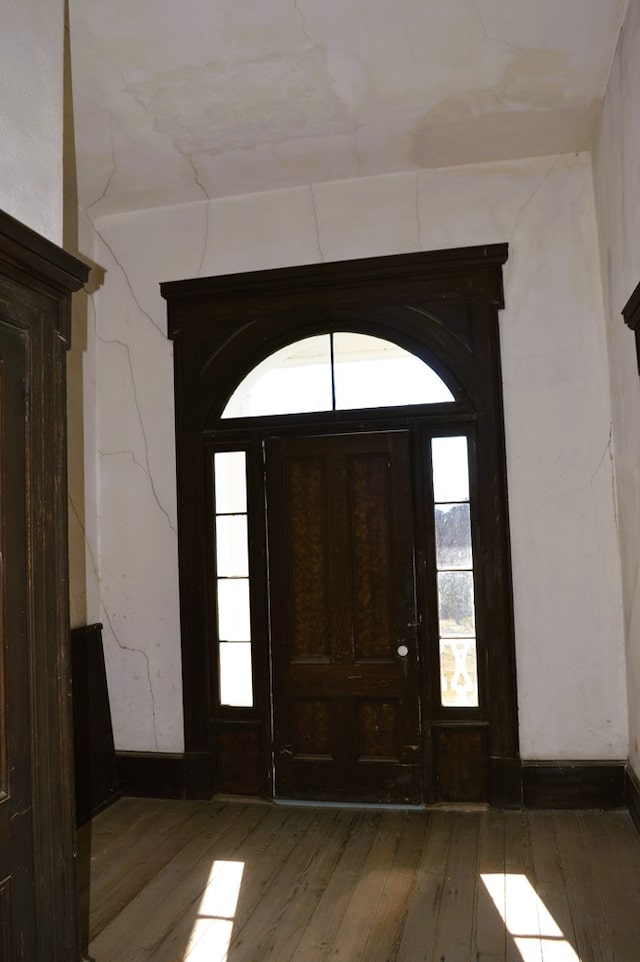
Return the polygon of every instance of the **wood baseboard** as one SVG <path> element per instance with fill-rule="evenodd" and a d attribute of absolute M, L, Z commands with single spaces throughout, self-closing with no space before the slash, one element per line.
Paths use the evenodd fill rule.
<path fill-rule="evenodd" d="M 604 809 L 627 808 L 640 832 L 640 780 L 624 761 L 589 761 L 585 762 L 524 761 L 521 768 L 522 780 L 522 804 L 528 809 Z M 122 795 L 156 798 L 184 799 L 206 799 L 212 797 L 214 787 L 211 757 L 205 753 L 174 754 L 143 752 L 116 752 L 117 766 Z M 508 771 L 502 772 L 503 789 L 491 800 L 494 807 L 519 807 L 512 788 L 518 778 L 515 766 L 507 766 Z"/>
<path fill-rule="evenodd" d="M 625 771 L 626 765 L 624 761 L 602 761 L 568 762 L 540 761 L 531 762 L 523 761 L 522 767 L 523 804 L 526 808 L 571 809 L 613 809 L 625 807 Z"/>
<path fill-rule="evenodd" d="M 626 802 L 628 810 L 635 825 L 640 833 L 640 779 L 633 770 L 630 765 L 627 765 L 625 775 Z"/>
<path fill-rule="evenodd" d="M 186 797 L 185 788 L 185 756 L 180 754 L 145 752 L 128 752 L 118 751 L 116 755 L 119 783 L 123 795 L 153 798 L 181 799 Z"/>
<path fill-rule="evenodd" d="M 205 800 L 213 797 L 214 789 L 213 763 L 210 753 L 189 752 L 184 754 L 174 753 L 138 752 L 118 751 L 116 757 L 119 783 L 122 794 L 139 797 L 178 799 L 198 799 Z"/>

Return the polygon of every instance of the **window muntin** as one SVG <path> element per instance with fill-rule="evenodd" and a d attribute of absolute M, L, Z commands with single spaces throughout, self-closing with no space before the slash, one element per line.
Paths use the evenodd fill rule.
<path fill-rule="evenodd" d="M 431 444 L 436 550 L 441 704 L 445 707 L 479 707 L 472 547 L 469 496 L 468 439 L 464 436 L 433 438 Z"/>
<path fill-rule="evenodd" d="M 216 590 L 218 637 L 219 699 L 222 706 L 253 707 L 249 559 L 246 472 L 246 453 L 242 451 L 214 453 L 214 495 L 216 542 Z"/>
<path fill-rule="evenodd" d="M 303 339 L 278 350 L 257 365 L 241 382 L 231 396 L 221 415 L 222 419 L 407 405 L 445 403 L 455 401 L 454 396 L 440 376 L 424 361 L 392 342 L 378 337 L 350 332 L 338 332 Z"/>

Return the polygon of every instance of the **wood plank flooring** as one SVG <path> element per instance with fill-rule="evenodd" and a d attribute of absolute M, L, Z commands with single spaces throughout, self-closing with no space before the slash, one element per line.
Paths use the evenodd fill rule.
<path fill-rule="evenodd" d="M 265 803 L 155 801 L 123 798 L 81 830 L 79 864 L 82 918 L 90 955 L 99 962 L 322 962 L 640 962 L 640 839 L 627 813 L 388 811 L 273 806 Z"/>

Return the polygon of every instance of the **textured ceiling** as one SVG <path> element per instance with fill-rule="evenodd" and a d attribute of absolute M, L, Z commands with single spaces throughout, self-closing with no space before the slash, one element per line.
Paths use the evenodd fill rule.
<path fill-rule="evenodd" d="M 179 0 L 69 0 L 72 80 L 79 202 L 92 216 L 366 175 L 588 149 L 613 56 L 627 0 L 232 0 Z"/>

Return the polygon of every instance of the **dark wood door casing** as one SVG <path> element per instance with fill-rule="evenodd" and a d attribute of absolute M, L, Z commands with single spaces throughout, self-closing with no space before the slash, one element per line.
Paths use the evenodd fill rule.
<path fill-rule="evenodd" d="M 493 245 L 165 283 L 160 290 L 168 302 L 168 333 L 174 343 L 181 614 L 187 784 L 188 794 L 205 797 L 217 789 L 271 794 L 268 633 L 269 610 L 265 587 L 258 586 L 253 600 L 257 629 L 254 645 L 257 687 L 255 707 L 245 710 L 219 708 L 214 658 L 215 614 L 211 605 L 211 545 L 206 523 L 211 510 L 209 481 L 211 452 L 222 445 L 247 450 L 256 528 L 252 544 L 259 568 L 266 560 L 264 505 L 261 501 L 262 446 L 267 437 L 312 433 L 348 433 L 408 429 L 417 438 L 427 421 L 431 432 L 468 434 L 473 449 L 474 541 L 477 570 L 476 599 L 482 610 L 481 672 L 485 680 L 480 709 L 441 710 L 433 683 L 428 693 L 429 723 L 425 732 L 429 800 L 464 801 L 479 793 L 496 805 L 520 803 L 515 666 L 498 316 L 503 303 L 502 266 L 507 256 L 507 245 Z M 395 342 L 423 359 L 443 377 L 457 399 L 449 405 L 296 415 L 228 421 L 219 416 L 238 382 L 259 362 L 284 345 L 307 336 L 338 330 L 373 334 Z M 418 594 L 424 604 L 430 591 L 423 574 L 429 551 L 428 537 L 419 547 Z M 428 532 L 430 520 L 423 513 L 421 527 Z M 434 654 L 423 651 L 425 663 Z M 425 507 L 416 501 L 417 515 Z"/>
<path fill-rule="evenodd" d="M 423 800 L 414 543 L 409 438 L 406 432 L 272 439 L 267 446 L 266 476 L 271 642 L 273 677 L 275 793 L 280 797 L 374 802 L 419 803 Z M 404 656 L 397 654 L 400 645 L 408 649 Z"/>
<path fill-rule="evenodd" d="M 4 962 L 75 962 L 80 956 L 77 906 L 69 648 L 66 487 L 66 355 L 70 334 L 70 296 L 88 277 L 88 267 L 0 211 L 0 550 L 2 557 L 0 584 L 2 617 L 0 647 L 0 742 L 0 955 Z"/>

